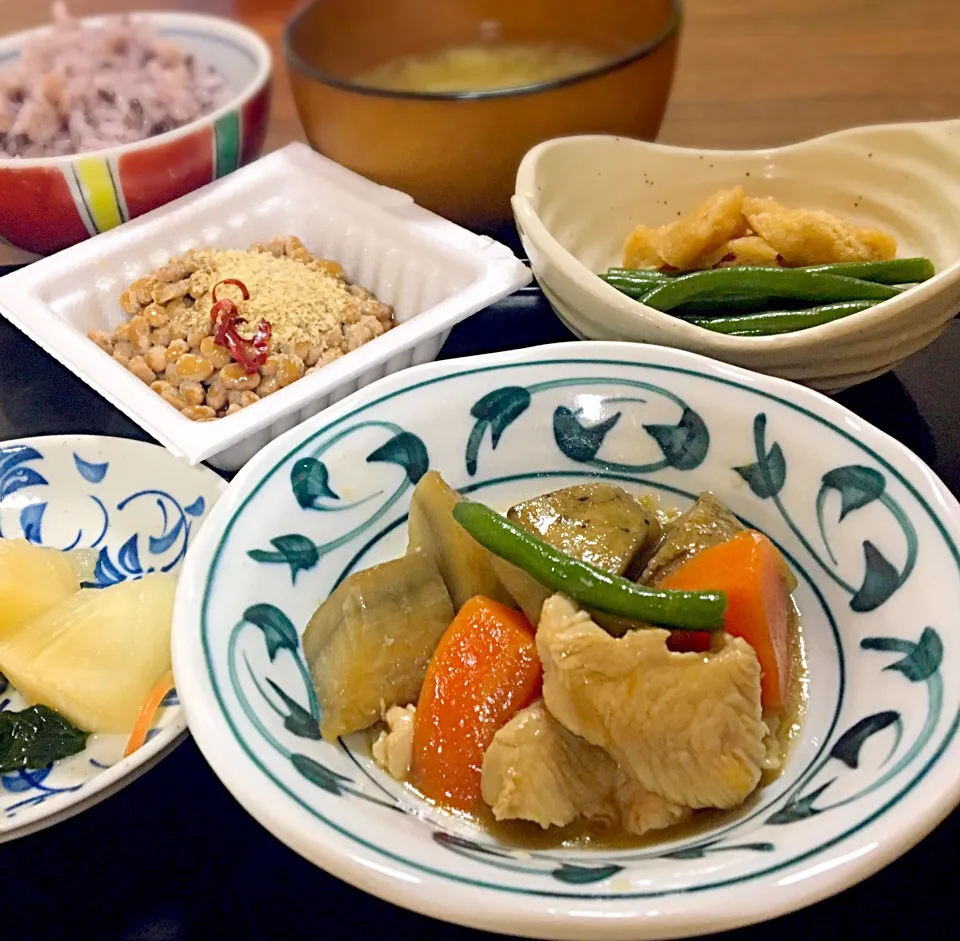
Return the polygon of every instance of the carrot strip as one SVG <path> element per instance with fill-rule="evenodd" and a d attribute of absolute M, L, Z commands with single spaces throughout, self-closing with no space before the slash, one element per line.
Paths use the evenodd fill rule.
<path fill-rule="evenodd" d="M 778 550 L 766 536 L 755 531 L 746 531 L 721 544 L 701 551 L 657 584 L 664 589 L 709 590 L 724 591 L 727 597 L 727 607 L 724 617 L 724 629 L 731 635 L 740 637 L 753 647 L 762 669 L 762 705 L 777 709 L 784 705 L 790 679 L 790 650 L 789 639 L 790 585 L 785 577 L 786 565 Z M 670 649 L 698 652 L 709 649 L 709 635 L 676 632 L 670 636 Z"/>
<path fill-rule="evenodd" d="M 475 596 L 465 603 L 441 639 L 427 669 L 414 721 L 412 780 L 424 796 L 445 807 L 468 812 L 481 804 L 481 774 L 483 758 L 497 731 L 541 693 L 542 669 L 536 650 L 534 629 L 522 614 L 483 596 Z"/>
<path fill-rule="evenodd" d="M 150 691 L 139 708 L 135 723 L 122 756 L 127 757 L 141 747 L 145 742 L 155 716 L 161 706 L 162 701 L 174 686 L 172 672 L 166 671 Z"/>

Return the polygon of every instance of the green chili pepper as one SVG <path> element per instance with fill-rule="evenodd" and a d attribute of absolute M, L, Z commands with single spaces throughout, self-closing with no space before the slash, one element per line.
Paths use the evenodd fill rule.
<path fill-rule="evenodd" d="M 725 316 L 687 318 L 689 322 L 719 333 L 738 335 L 747 330 L 750 335 L 774 335 L 792 332 L 831 322 L 875 306 L 878 301 L 861 300 L 843 302 L 800 310 L 765 311 L 761 313 Z"/>
<path fill-rule="evenodd" d="M 641 302 L 653 308 L 664 312 L 691 302 L 713 302 L 719 309 L 730 305 L 729 296 L 751 294 L 816 303 L 829 303 L 847 300 L 886 300 L 900 293 L 899 288 L 837 275 L 803 271 L 799 269 L 729 267 L 690 274 L 658 286 L 642 297 Z"/>
<path fill-rule="evenodd" d="M 564 554 L 484 505 L 469 501 L 460 501 L 453 510 L 454 518 L 474 539 L 491 552 L 522 569 L 547 589 L 565 594 L 583 607 L 629 620 L 678 630 L 711 631 L 722 629 L 727 600 L 724 592 L 701 592 L 658 590 L 645 587 Z"/>

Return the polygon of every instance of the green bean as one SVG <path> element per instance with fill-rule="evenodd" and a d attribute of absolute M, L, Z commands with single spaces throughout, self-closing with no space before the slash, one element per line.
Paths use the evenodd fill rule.
<path fill-rule="evenodd" d="M 482 504 L 462 500 L 453 509 L 454 518 L 472 537 L 489 551 L 522 569 L 547 589 L 565 594 L 586 609 L 602 612 L 628 620 L 680 630 L 709 631 L 722 629 L 727 601 L 724 592 L 708 591 L 697 592 L 661 590 L 645 587 L 566 555 Z"/>
<path fill-rule="evenodd" d="M 888 285 L 910 284 L 924 281 L 935 275 L 935 269 L 931 259 L 924 257 L 915 257 L 869 262 L 846 262 L 803 267 L 794 270 L 832 274 Z"/>
<path fill-rule="evenodd" d="M 732 335 L 747 335 L 762 336 L 783 334 L 831 322 L 876 306 L 877 300 L 847 301 L 801 310 L 766 311 L 761 313 L 703 318 L 692 318 L 688 321 L 715 332 Z"/>
<path fill-rule="evenodd" d="M 639 300 L 646 305 L 664 312 L 694 301 L 711 302 L 720 309 L 730 305 L 729 296 L 760 295 L 817 303 L 828 303 L 849 300 L 884 300 L 900 294 L 899 288 L 837 275 L 803 271 L 798 269 L 728 267 L 700 272 L 676 279 L 654 288 Z"/>
<path fill-rule="evenodd" d="M 641 278 L 650 280 L 665 281 L 669 279 L 673 274 L 685 274 L 691 272 L 666 272 L 655 269 L 634 268 L 636 269 L 611 267 L 602 277 L 606 278 L 629 279 Z"/>
<path fill-rule="evenodd" d="M 893 285 L 918 283 L 927 280 L 935 274 L 934 264 L 928 257 L 912 257 L 881 261 L 829 263 L 786 269 L 790 270 L 832 274 L 878 283 Z M 696 272 L 677 270 L 664 271 L 649 269 L 610 268 L 606 275 L 611 277 L 629 279 L 642 276 L 650 280 L 676 279 Z M 778 267 L 755 266 L 748 269 L 750 270 L 782 270 Z M 749 266 L 738 266 L 737 270 L 746 271 Z"/>

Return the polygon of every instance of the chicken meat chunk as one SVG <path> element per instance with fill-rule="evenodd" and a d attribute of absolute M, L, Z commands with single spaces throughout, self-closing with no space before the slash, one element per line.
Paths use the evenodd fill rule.
<path fill-rule="evenodd" d="M 550 715 L 541 699 L 514 716 L 508 724 L 498 731 L 486 753 L 482 768 L 482 795 L 497 820 L 524 820 L 536 823 L 544 829 L 566 826 L 582 818 L 603 821 L 637 835 L 670 826 L 684 819 L 690 811 L 647 791 L 625 773 L 606 751 L 571 733 Z"/>
<path fill-rule="evenodd" d="M 537 647 L 544 668 L 543 697 L 547 710 L 568 730 L 607 752 L 644 790 L 683 807 L 728 809 L 739 805 L 759 784 L 766 754 L 760 696 L 760 666 L 753 650 L 744 640 L 721 634 L 709 654 L 671 653 L 666 644 L 669 632 L 654 628 L 634 630 L 619 638 L 611 637 L 563 595 L 554 595 L 544 603 L 537 632 Z"/>

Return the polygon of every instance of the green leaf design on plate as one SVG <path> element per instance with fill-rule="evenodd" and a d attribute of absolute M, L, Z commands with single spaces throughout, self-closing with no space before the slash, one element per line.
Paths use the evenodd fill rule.
<path fill-rule="evenodd" d="M 721 840 L 715 840 L 710 842 L 661 854 L 658 858 L 678 860 L 697 860 L 718 852 L 748 851 L 761 852 L 772 852 L 775 848 L 775 844 L 768 842 L 757 842 L 740 844 L 720 845 Z"/>
<path fill-rule="evenodd" d="M 397 464 L 404 469 L 410 482 L 416 485 L 429 468 L 429 457 L 425 444 L 418 436 L 410 432 L 402 431 L 392 437 L 384 444 L 372 452 L 367 458 L 368 463 L 380 462 Z"/>
<path fill-rule="evenodd" d="M 868 467 L 857 465 L 849 465 L 834 469 L 823 475 L 820 495 L 817 500 L 818 516 L 822 505 L 822 499 L 829 490 L 839 491 L 841 497 L 840 522 L 851 512 L 867 505 L 881 497 L 885 489 L 885 478 L 880 472 Z"/>
<path fill-rule="evenodd" d="M 592 426 L 585 426 L 580 422 L 578 413 L 564 406 L 560 406 L 554 411 L 553 424 L 555 441 L 562 453 L 572 460 L 581 463 L 589 462 L 595 458 L 606 436 L 618 422 L 622 413 L 618 412 L 606 419 Z"/>
<path fill-rule="evenodd" d="M 864 743 L 874 735 L 893 725 L 897 727 L 897 743 L 901 737 L 902 724 L 899 712 L 891 710 L 881 712 L 865 717 L 857 722 L 841 735 L 831 750 L 830 755 L 852 769 L 856 769 L 859 764 L 859 756 Z"/>
<path fill-rule="evenodd" d="M 340 796 L 351 792 L 343 785 L 352 785 L 351 779 L 327 768 L 308 756 L 298 753 L 293 753 L 290 759 L 296 770 L 306 779 L 326 792 L 335 796 Z"/>
<path fill-rule="evenodd" d="M 940 670 L 943 657 L 943 644 L 938 632 L 930 627 L 925 627 L 919 640 L 915 642 L 897 638 L 879 637 L 864 638 L 861 642 L 861 649 L 888 652 L 894 652 L 906 654 L 901 660 L 887 666 L 883 670 L 896 670 L 912 682 L 924 682 Z"/>
<path fill-rule="evenodd" d="M 470 413 L 477 420 L 468 439 L 465 454 L 466 469 L 472 477 L 477 471 L 479 451 L 487 426 L 491 431 L 491 448 L 495 450 L 505 429 L 530 407 L 531 395 L 526 388 L 515 386 L 508 386 L 493 391 L 480 398 L 471 408 Z"/>
<path fill-rule="evenodd" d="M 284 726 L 289 731 L 297 736 L 313 740 L 322 740 L 318 722 L 310 712 L 285 693 L 275 682 L 267 678 L 267 682 L 288 708 L 289 714 L 284 720 Z"/>
<path fill-rule="evenodd" d="M 814 805 L 816 801 L 836 779 L 834 777 L 804 797 L 791 797 L 783 807 L 767 818 L 766 823 L 773 825 L 784 825 L 808 819 L 821 813 Z"/>
<path fill-rule="evenodd" d="M 565 884 L 580 885 L 587 885 L 603 881 L 612 877 L 623 871 L 624 867 L 612 864 L 600 866 L 582 866 L 563 863 L 551 872 L 552 877 Z"/>
<path fill-rule="evenodd" d="M 748 485 L 753 493 L 761 499 L 777 497 L 785 484 L 787 468 L 781 446 L 776 442 L 767 450 L 765 443 L 765 435 L 767 418 L 764 412 L 755 416 L 753 429 L 754 443 L 758 459 L 755 463 L 733 468 Z"/>
<path fill-rule="evenodd" d="M 270 660 L 275 660 L 277 653 L 284 649 L 296 653 L 299 648 L 299 637 L 294 626 L 287 616 L 279 609 L 272 604 L 262 603 L 247 608 L 243 614 L 243 620 L 256 626 L 262 631 Z"/>
<path fill-rule="evenodd" d="M 317 509 L 317 499 L 323 498 L 339 500 L 339 496 L 334 492 L 329 483 L 329 473 L 325 463 L 313 457 L 306 457 L 295 462 L 291 471 L 291 484 L 295 498 L 300 506 L 305 509 Z"/>
<path fill-rule="evenodd" d="M 510 853 L 497 850 L 457 835 L 440 831 L 434 831 L 432 835 L 434 842 L 450 849 L 471 853 L 507 859 L 513 858 Z"/>
<path fill-rule="evenodd" d="M 274 538 L 270 541 L 277 551 L 261 550 L 257 549 L 248 551 L 248 556 L 255 561 L 265 564 L 286 564 L 290 566 L 292 583 L 296 583 L 297 575 L 302 571 L 310 570 L 318 564 L 320 557 L 318 547 L 308 538 L 299 534 L 289 534 Z"/>
<path fill-rule="evenodd" d="M 656 440 L 668 465 L 678 470 L 692 470 L 699 466 L 704 460 L 709 449 L 710 437 L 707 427 L 697 412 L 689 407 L 685 407 L 678 425 L 651 424 L 642 427 Z"/>
<path fill-rule="evenodd" d="M 870 541 L 863 542 L 865 573 L 861 585 L 851 599 L 850 604 L 851 609 L 860 613 L 872 611 L 881 605 L 897 590 L 901 582 L 900 573 Z"/>

